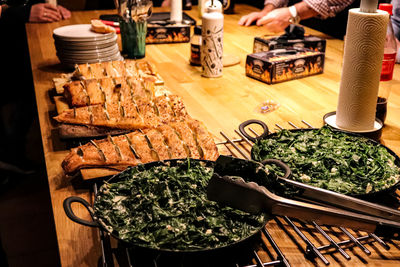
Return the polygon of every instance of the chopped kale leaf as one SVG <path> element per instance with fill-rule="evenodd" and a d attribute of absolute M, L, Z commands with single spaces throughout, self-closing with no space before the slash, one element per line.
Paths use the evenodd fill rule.
<path fill-rule="evenodd" d="M 140 166 L 128 170 L 122 173 L 117 181 L 104 184 L 100 189 L 94 207 L 96 215 L 103 224 L 121 239 L 142 246 L 150 248 L 174 250 L 192 250 L 221 247 L 248 237 L 260 229 L 266 219 L 265 215 L 252 215 L 229 207 L 221 206 L 215 202 L 208 200 L 206 192 L 208 182 L 212 175 L 213 169 L 205 166 L 200 162 L 192 160 L 183 160 L 175 166 L 157 166 L 146 170 Z"/>
<path fill-rule="evenodd" d="M 283 130 L 277 133 L 276 135 L 266 139 L 257 141 L 252 150 L 252 158 L 257 161 L 261 161 L 267 159 L 279 159 L 286 163 L 291 169 L 293 174 L 292 179 L 318 187 L 346 194 L 357 195 L 375 192 L 391 187 L 400 180 L 400 168 L 395 163 L 395 157 L 389 153 L 385 147 L 378 145 L 370 140 L 362 137 L 353 136 L 342 132 L 332 130 L 330 127 L 325 126 L 320 129 L 309 130 L 305 131 L 295 131 Z"/>

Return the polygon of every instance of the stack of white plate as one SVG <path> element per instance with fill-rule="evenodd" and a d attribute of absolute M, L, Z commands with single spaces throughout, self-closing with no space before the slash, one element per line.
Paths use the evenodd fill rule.
<path fill-rule="evenodd" d="M 55 46 L 57 51 L 57 55 L 61 62 L 67 66 L 72 67 L 76 64 L 91 63 L 118 60 L 122 60 L 117 42 L 117 35 L 114 33 L 106 33 L 104 34 L 91 31 L 91 24 L 77 24 L 75 25 L 69 25 L 58 28 L 53 31 L 53 37 L 55 41 Z"/>

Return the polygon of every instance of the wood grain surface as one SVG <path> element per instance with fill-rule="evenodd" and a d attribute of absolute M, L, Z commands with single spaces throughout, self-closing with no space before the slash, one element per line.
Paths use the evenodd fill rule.
<path fill-rule="evenodd" d="M 235 137 L 234 131 L 240 123 L 248 119 L 259 119 L 265 121 L 273 130 L 275 122 L 289 129 L 288 121 L 301 125 L 302 119 L 317 127 L 322 126 L 322 118 L 324 114 L 336 109 L 340 79 L 343 42 L 309 29 L 305 32 L 327 38 L 327 47 L 325 63 L 325 70 L 323 74 L 273 85 L 268 85 L 245 76 L 245 58 L 252 50 L 254 36 L 269 34 L 261 27 L 238 27 L 237 22 L 241 16 L 256 9 L 245 5 L 235 5 L 237 14 L 225 15 L 224 38 L 224 51 L 228 54 L 237 55 L 240 59 L 240 64 L 223 69 L 223 77 L 214 79 L 201 78 L 201 68 L 189 65 L 189 57 L 190 47 L 188 43 L 159 45 L 147 45 L 146 50 L 146 59 L 154 63 L 169 89 L 182 97 L 190 114 L 205 123 L 209 130 L 216 136 L 220 136 L 220 131 L 224 131 L 228 136 Z M 97 266 L 100 255 L 99 236 L 97 229 L 78 225 L 67 218 L 62 207 L 63 200 L 70 196 L 79 196 L 90 201 L 90 188 L 78 178 L 65 177 L 60 164 L 68 152 L 68 144 L 60 140 L 57 133 L 57 124 L 52 118 L 56 113 L 56 107 L 53 99 L 52 78 L 69 71 L 63 68 L 57 57 L 52 36 L 52 30 L 63 25 L 89 23 L 91 18 L 98 18 L 100 14 L 115 13 L 115 11 L 101 11 L 73 12 L 70 20 L 46 24 L 26 24 L 36 97 L 53 211 L 62 266 Z M 350 262 L 345 260 L 337 253 L 325 254 L 333 266 L 398 266 L 400 262 L 400 242 L 389 242 L 391 248 L 388 252 L 375 243 L 367 246 L 372 252 L 372 256 L 367 256 L 357 247 L 346 250 L 352 258 Z M 305 259 L 302 252 L 306 246 L 290 229 L 286 232 L 279 228 L 276 221 L 271 221 L 267 227 L 292 266 L 300 266 L 325 265 L 318 259 L 313 263 Z M 400 67 L 396 64 L 394 78 L 395 86 L 389 99 L 387 120 L 382 139 L 383 143 L 400 155 L 400 106 L 399 75 Z M 273 100 L 280 103 L 280 108 L 270 113 L 262 114 L 258 111 L 261 103 L 267 100 Z M 73 207 L 78 216 L 89 219 L 89 214 L 79 205 Z M 309 233 L 318 245 L 322 238 L 313 231 Z M 193 18 L 198 19 L 197 7 L 188 12 Z"/>

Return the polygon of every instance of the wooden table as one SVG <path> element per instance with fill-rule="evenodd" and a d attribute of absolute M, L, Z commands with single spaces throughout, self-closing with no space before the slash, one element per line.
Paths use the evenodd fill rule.
<path fill-rule="evenodd" d="M 190 47 L 188 43 L 160 45 L 147 45 L 146 50 L 146 58 L 155 64 L 169 89 L 183 98 L 189 113 L 194 117 L 204 122 L 212 133 L 218 137 L 221 130 L 232 136 L 240 123 L 248 119 L 259 119 L 265 121 L 272 129 L 276 123 L 289 128 L 288 121 L 301 125 L 301 120 L 305 120 L 314 126 L 322 126 L 322 117 L 325 113 L 336 110 L 340 77 L 343 42 L 329 37 L 307 28 L 308 33 L 328 38 L 324 74 L 273 85 L 268 85 L 245 76 L 245 58 L 252 50 L 254 37 L 265 34 L 265 29 L 254 26 L 247 28 L 237 26 L 237 22 L 242 15 L 254 11 L 253 7 L 238 4 L 235 8 L 237 13 L 233 15 L 225 15 L 224 38 L 224 53 L 240 56 L 241 64 L 223 69 L 223 78 L 209 79 L 201 77 L 199 67 L 193 67 L 188 64 Z M 26 24 L 35 90 L 50 191 L 61 261 L 62 266 L 96 266 L 100 255 L 98 230 L 76 224 L 67 218 L 62 207 L 63 199 L 73 195 L 87 199 L 91 197 L 88 188 L 72 182 L 64 175 L 60 164 L 68 152 L 65 143 L 58 139 L 56 124 L 52 117 L 55 113 L 55 106 L 53 101 L 52 78 L 65 71 L 57 58 L 52 36 L 52 30 L 63 25 L 85 23 L 90 23 L 90 18 L 98 18 L 100 14 L 115 13 L 112 11 L 90 11 L 86 12 L 73 12 L 71 20 L 47 24 Z M 332 265 L 362 265 L 367 263 L 373 265 L 398 266 L 400 262 L 400 243 L 396 242 L 388 252 L 375 245 L 368 246 L 372 251 L 372 255 L 368 257 L 357 248 L 347 251 L 353 257 L 349 263 L 339 255 L 326 255 Z M 382 139 L 383 143 L 393 149 L 396 153 L 400 155 L 400 91 L 395 87 L 390 97 L 387 120 Z M 271 222 L 268 226 L 275 239 L 293 266 L 310 265 L 296 245 L 275 223 Z M 262 114 L 258 112 L 259 105 L 265 100 L 274 100 L 281 104 L 280 108 L 272 113 Z M 74 206 L 75 212 L 80 216 L 88 219 L 88 213 L 80 206 Z M 188 14 L 194 18 L 198 18 L 197 8 L 193 8 Z M 397 84 L 400 68 L 397 64 L 394 76 Z M 323 265 L 318 259 L 316 264 Z"/>

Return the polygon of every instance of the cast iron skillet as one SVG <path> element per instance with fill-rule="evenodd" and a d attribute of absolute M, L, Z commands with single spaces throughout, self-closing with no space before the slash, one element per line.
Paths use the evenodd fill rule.
<path fill-rule="evenodd" d="M 268 139 L 276 136 L 278 133 L 270 133 L 267 125 L 263 122 L 259 120 L 247 120 L 239 125 L 239 131 L 248 139 L 255 143 L 259 140 Z M 392 205 L 394 201 L 397 205 L 397 200 L 395 192 L 400 186 L 400 181 L 388 188 L 378 191 L 370 193 L 362 194 L 352 194 L 349 196 L 355 197 L 373 202 L 383 202 Z M 332 129 L 332 131 L 337 132 L 344 133 L 348 135 L 357 137 L 362 138 L 366 138 L 370 140 L 374 144 L 382 147 L 386 149 L 389 153 L 395 157 L 395 165 L 400 166 L 400 158 L 396 154 L 396 153 L 387 147 L 370 138 L 353 133 L 336 129 Z M 257 124 L 263 128 L 263 133 L 257 137 L 250 136 L 246 131 L 245 128 L 252 124 Z M 294 132 L 305 132 L 319 129 L 317 128 L 303 128 L 301 129 L 289 129 L 289 131 Z M 254 161 L 253 154 L 253 147 L 251 153 L 251 157 Z"/>
<path fill-rule="evenodd" d="M 131 247 L 148 250 L 148 251 L 152 252 L 172 254 L 189 253 L 203 253 L 224 251 L 228 249 L 233 249 L 248 245 L 252 241 L 257 237 L 260 231 L 264 228 L 266 224 L 273 217 L 270 215 L 265 215 L 265 220 L 258 230 L 252 234 L 240 240 L 227 245 L 213 248 L 208 248 L 185 250 L 156 249 L 145 246 L 142 244 L 137 244 L 133 242 L 128 242 L 119 238 L 118 236 L 111 231 L 107 230 L 106 228 L 99 220 L 91 205 L 85 200 L 79 197 L 73 196 L 64 200 L 63 207 L 68 218 L 75 222 L 86 226 L 98 228 L 109 234 L 121 242 L 122 245 L 126 247 Z M 120 174 L 128 172 L 133 168 L 140 168 L 140 170 L 146 170 L 155 166 L 168 166 L 167 163 L 171 166 L 175 166 L 179 162 L 186 161 L 186 159 L 171 159 L 173 160 L 158 161 L 145 164 L 134 167 L 130 167 L 124 171 L 111 177 L 107 182 L 110 183 L 120 181 Z M 85 206 L 89 213 L 93 221 L 88 221 L 80 218 L 75 215 L 71 207 L 73 202 L 77 202 Z M 213 161 L 192 159 L 191 160 L 204 162 L 207 167 L 213 167 L 215 163 Z M 278 161 L 271 160 L 270 164 L 275 164 L 283 168 L 285 167 Z M 94 201 L 95 203 L 98 197 L 96 194 Z M 285 169 L 286 172 L 291 170 Z"/>

